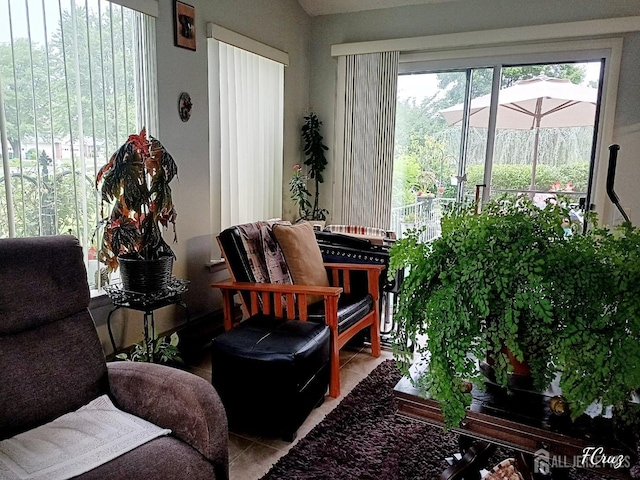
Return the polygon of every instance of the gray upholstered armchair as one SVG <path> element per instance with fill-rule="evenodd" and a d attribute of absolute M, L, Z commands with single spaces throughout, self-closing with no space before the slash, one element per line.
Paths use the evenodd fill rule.
<path fill-rule="evenodd" d="M 228 479 L 228 435 L 225 411 L 214 388 L 205 380 L 186 372 L 161 365 L 121 362 L 107 364 L 88 306 L 90 298 L 80 246 L 75 238 L 68 236 L 0 240 L 0 440 L 34 428 L 82 406 L 106 393 L 118 408 L 172 431 L 171 435 L 154 439 L 78 477 L 82 479 Z"/>

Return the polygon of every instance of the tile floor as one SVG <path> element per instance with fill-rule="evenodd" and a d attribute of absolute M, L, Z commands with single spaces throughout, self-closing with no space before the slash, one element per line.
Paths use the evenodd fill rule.
<path fill-rule="evenodd" d="M 373 359 L 367 346 L 359 350 L 346 348 L 341 351 L 341 396 L 334 399 L 327 395 L 323 404 L 312 412 L 303 425 L 299 428 L 296 440 L 292 443 L 288 443 L 278 438 L 270 438 L 255 436 L 237 432 L 229 432 L 229 443 L 230 480 L 256 480 L 263 476 L 277 460 L 302 438 L 334 408 L 351 390 L 361 380 L 383 361 L 392 358 L 392 353 L 388 350 L 383 349 L 381 356 Z M 211 377 L 210 354 L 204 354 L 190 363 L 188 370 L 210 381 Z"/>

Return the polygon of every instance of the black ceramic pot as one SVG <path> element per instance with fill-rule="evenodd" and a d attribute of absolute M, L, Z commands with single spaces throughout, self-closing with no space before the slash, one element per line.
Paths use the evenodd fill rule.
<path fill-rule="evenodd" d="M 129 291 L 143 293 L 150 293 L 160 291 L 168 287 L 172 275 L 173 255 L 168 254 L 154 260 L 143 260 L 136 258 L 132 258 L 126 255 L 119 256 L 118 259 L 121 271 L 121 277 L 124 290 Z"/>

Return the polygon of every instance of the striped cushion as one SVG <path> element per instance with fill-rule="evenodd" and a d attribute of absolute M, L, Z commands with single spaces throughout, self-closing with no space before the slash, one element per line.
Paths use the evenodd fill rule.
<path fill-rule="evenodd" d="M 373 227 L 369 227 L 353 225 L 330 225 L 325 228 L 325 230 L 333 233 L 356 234 L 360 235 L 373 236 L 386 237 L 386 231 L 382 229 Z"/>

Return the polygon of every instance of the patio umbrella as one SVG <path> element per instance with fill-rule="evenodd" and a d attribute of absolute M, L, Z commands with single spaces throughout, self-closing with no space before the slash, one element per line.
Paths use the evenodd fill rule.
<path fill-rule="evenodd" d="M 539 76 L 534 78 L 517 82 L 513 86 L 500 90 L 496 128 L 505 129 L 535 129 L 532 171 L 532 189 L 535 184 L 535 175 L 538 157 L 539 128 L 594 126 L 597 97 L 597 89 L 573 84 L 568 79 L 552 78 L 544 76 Z M 491 95 L 485 95 L 470 101 L 469 125 L 476 127 L 487 127 L 489 122 L 489 114 Z M 439 111 L 449 125 L 461 124 L 465 104 L 459 104 Z"/>

